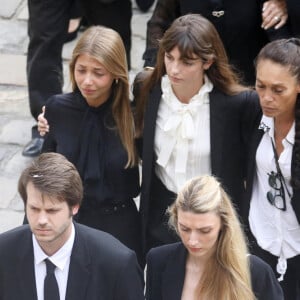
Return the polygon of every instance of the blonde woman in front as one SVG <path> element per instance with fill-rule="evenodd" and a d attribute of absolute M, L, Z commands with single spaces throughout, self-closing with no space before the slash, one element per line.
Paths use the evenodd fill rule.
<path fill-rule="evenodd" d="M 181 242 L 162 246 L 151 249 L 147 257 L 146 300 L 153 300 L 247 300 L 283 300 L 283 294 L 280 286 L 276 279 L 272 270 L 266 263 L 256 256 L 247 254 L 247 248 L 244 236 L 234 208 L 229 198 L 217 180 L 211 176 L 206 175 L 189 180 L 179 193 L 175 202 L 169 209 L 169 224 L 179 235 Z"/>

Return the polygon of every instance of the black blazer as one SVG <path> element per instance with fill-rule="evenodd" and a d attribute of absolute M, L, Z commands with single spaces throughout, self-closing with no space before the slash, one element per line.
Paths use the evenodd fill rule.
<path fill-rule="evenodd" d="M 146 300 L 180 300 L 184 283 L 187 252 L 182 243 L 180 242 L 151 249 L 147 257 Z M 252 255 L 250 257 L 250 263 L 252 286 L 254 292 L 258 300 L 283 300 L 283 294 L 280 286 L 270 266 L 256 256 Z"/>
<path fill-rule="evenodd" d="M 247 230 L 249 230 L 249 224 L 248 219 L 253 186 L 253 182 L 256 170 L 256 155 L 257 149 L 262 138 L 264 133 L 264 131 L 255 127 L 251 139 L 249 143 L 249 153 L 247 161 L 248 164 L 247 169 L 247 185 L 244 202 L 242 201 L 240 210 L 243 221 L 247 226 Z M 294 210 L 299 224 L 300 224 L 300 189 L 293 189 L 293 196 L 291 202 L 291 204 Z M 296 154 L 295 152 L 295 148 L 293 148 L 293 151 L 291 165 L 291 174 L 292 178 L 300 178 L 300 170 L 296 170 L 296 167 L 294 162 Z"/>
<path fill-rule="evenodd" d="M 244 192 L 244 181 L 246 173 L 245 168 L 246 163 L 245 160 L 247 149 L 248 138 L 260 118 L 260 111 L 257 94 L 252 91 L 243 92 L 235 96 L 229 96 L 215 89 L 210 94 L 210 125 L 211 147 L 211 164 L 212 174 L 218 177 L 238 208 Z M 152 217 L 148 214 L 153 204 L 150 200 L 150 192 L 153 192 L 153 186 L 154 168 L 156 157 L 154 151 L 154 141 L 157 115 L 162 93 L 159 83 L 150 92 L 145 112 L 144 121 L 142 161 L 142 185 L 140 203 L 140 211 L 142 220 L 142 227 L 144 238 L 148 221 Z M 170 203 L 162 194 L 157 201 L 166 204 L 160 209 L 165 210 Z"/>
<path fill-rule="evenodd" d="M 143 292 L 143 275 L 138 265 L 134 252 L 130 250 L 110 235 L 106 233 L 75 223 L 75 240 L 71 256 L 66 295 L 66 300 L 125 300 L 140 300 L 144 299 Z M 32 238 L 32 234 L 28 225 L 24 225 L 0 235 L 0 300 L 37 300 L 34 267 L 34 260 Z"/>

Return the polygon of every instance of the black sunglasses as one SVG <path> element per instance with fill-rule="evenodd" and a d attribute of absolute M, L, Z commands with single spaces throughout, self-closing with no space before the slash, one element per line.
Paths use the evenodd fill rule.
<path fill-rule="evenodd" d="M 275 190 L 267 192 L 267 198 L 270 204 L 283 211 L 286 211 L 286 205 L 285 192 L 284 188 L 280 174 L 276 173 L 272 170 L 268 175 L 268 182 L 270 186 Z"/>

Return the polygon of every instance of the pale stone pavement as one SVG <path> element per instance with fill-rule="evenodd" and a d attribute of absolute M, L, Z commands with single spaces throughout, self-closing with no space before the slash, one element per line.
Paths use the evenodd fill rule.
<path fill-rule="evenodd" d="M 32 158 L 26 158 L 21 155 L 22 150 L 24 146 L 31 138 L 31 127 L 34 123 L 29 110 L 28 98 L 25 68 L 26 68 L 26 55 L 28 42 L 27 31 L 27 23 L 28 17 L 27 4 L 27 0 L 1 0 L 0 13 L 0 233 L 15 227 L 22 223 L 24 214 L 22 201 L 17 191 L 17 184 L 20 173 L 30 162 Z M 130 74 L 131 80 L 143 65 L 142 56 L 145 46 L 146 23 L 151 14 L 151 9 L 148 13 L 143 13 L 138 10 L 135 3 L 133 3 L 133 18 L 132 22 L 133 42 L 131 57 L 132 65 L 132 70 Z M 75 41 L 65 44 L 63 53 L 65 74 L 65 85 L 64 90 L 68 91 L 70 87 L 67 71 L 68 63 Z"/>

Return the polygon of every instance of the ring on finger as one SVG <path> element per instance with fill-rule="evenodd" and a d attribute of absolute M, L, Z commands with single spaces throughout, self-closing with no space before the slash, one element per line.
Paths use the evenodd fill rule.
<path fill-rule="evenodd" d="M 275 16 L 274 19 L 277 23 L 278 22 L 281 20 L 281 17 L 279 16 Z"/>

